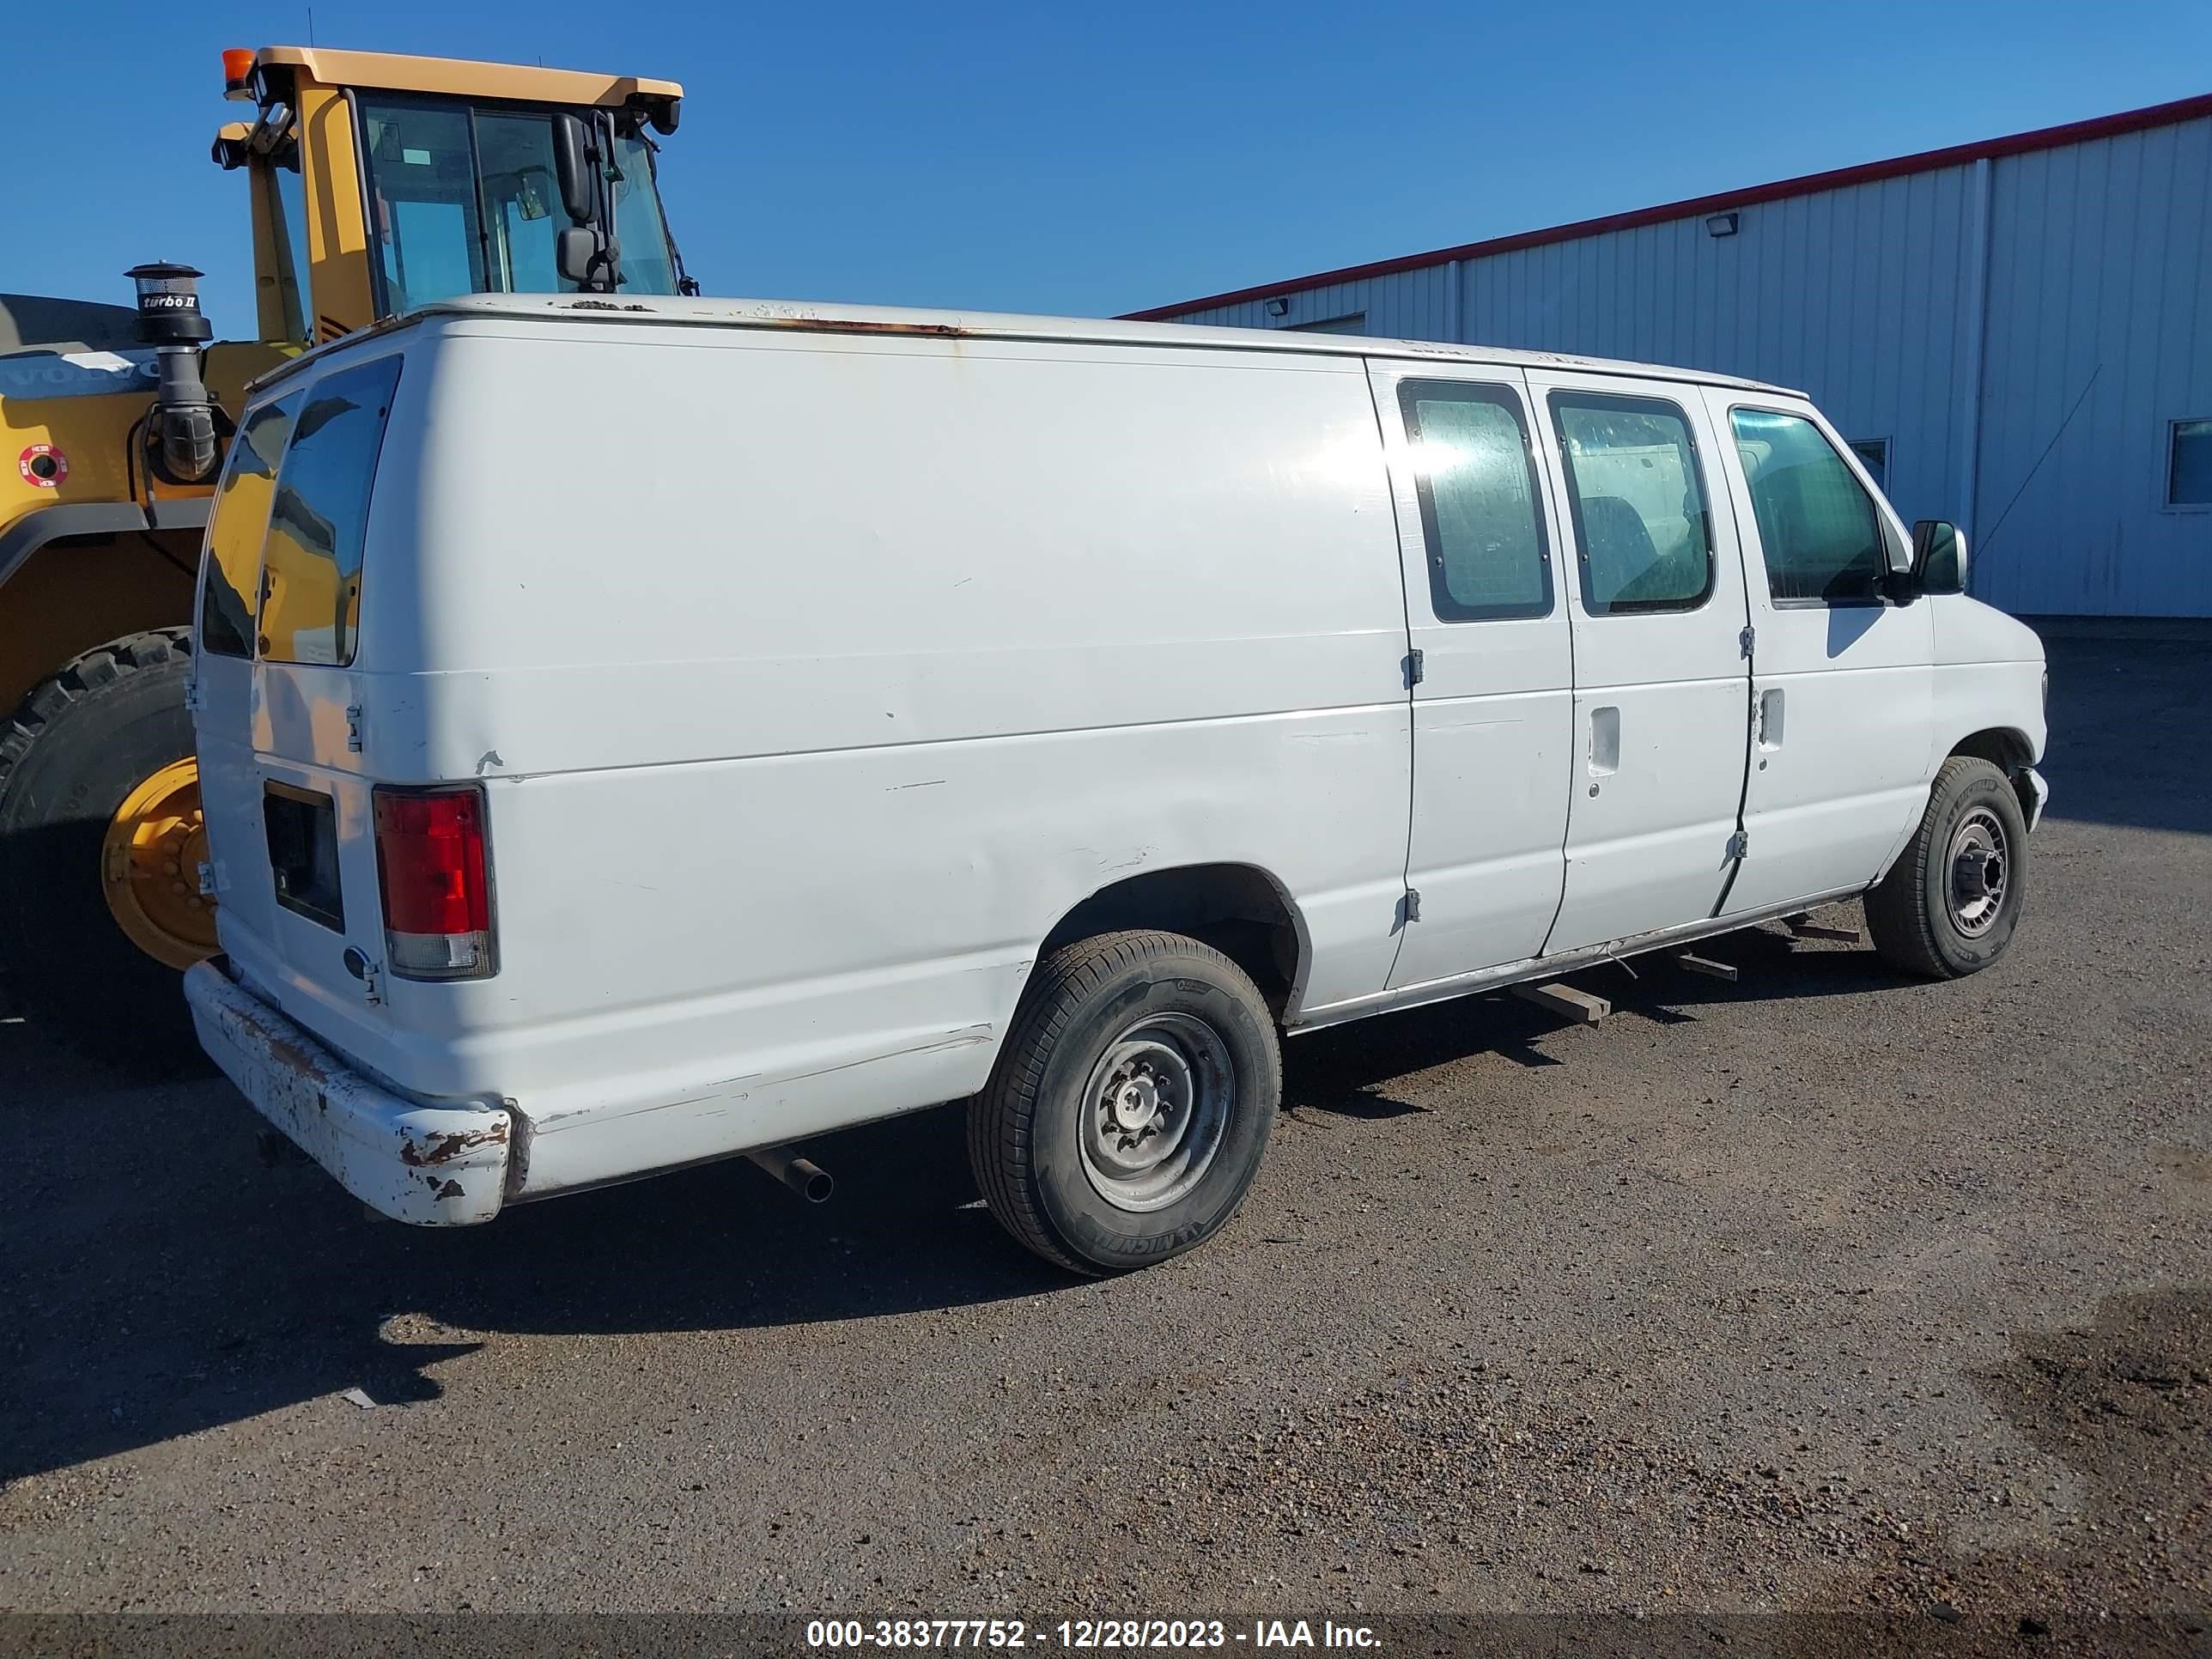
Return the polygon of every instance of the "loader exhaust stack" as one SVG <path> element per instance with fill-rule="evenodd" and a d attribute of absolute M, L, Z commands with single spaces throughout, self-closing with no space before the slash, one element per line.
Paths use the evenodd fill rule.
<path fill-rule="evenodd" d="M 202 377 L 202 348 L 212 337 L 212 330 L 201 311 L 196 284 L 203 273 L 187 265 L 150 262 L 125 272 L 136 283 L 140 337 L 157 349 L 159 376 L 155 406 L 149 417 L 148 453 L 155 475 L 174 484 L 204 483 L 214 474 L 220 459 L 216 411 Z"/>

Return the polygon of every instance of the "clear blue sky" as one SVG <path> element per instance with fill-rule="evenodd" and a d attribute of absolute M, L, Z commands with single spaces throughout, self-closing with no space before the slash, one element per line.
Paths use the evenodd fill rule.
<path fill-rule="evenodd" d="M 2212 91 L 2212 5 L 2194 0 L 2116 5 L 2034 0 L 2001 6 L 1769 4 L 1702 8 L 1601 0 L 1546 6 L 1322 4 L 1314 0 L 964 8 L 858 0 L 836 7 L 567 0 L 316 0 L 313 33 L 319 45 L 480 58 L 674 77 L 687 87 L 684 126 L 665 154 L 662 183 L 688 263 L 710 293 L 1097 314 Z M 128 302 L 124 268 L 157 256 L 201 264 L 217 331 L 235 337 L 252 329 L 245 184 L 205 160 L 214 128 L 239 112 L 221 100 L 220 47 L 306 42 L 307 6 L 88 0 L 45 8 L 16 51 L 0 124 L 10 170 L 11 226 L 0 240 L 0 289 Z"/>

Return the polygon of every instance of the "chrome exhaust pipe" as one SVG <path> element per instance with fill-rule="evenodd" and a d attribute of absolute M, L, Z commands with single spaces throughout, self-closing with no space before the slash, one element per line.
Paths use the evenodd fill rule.
<path fill-rule="evenodd" d="M 833 1176 L 807 1158 L 795 1156 L 787 1147 L 771 1147 L 753 1151 L 744 1155 L 750 1162 L 811 1204 L 827 1202 L 836 1189 Z"/>

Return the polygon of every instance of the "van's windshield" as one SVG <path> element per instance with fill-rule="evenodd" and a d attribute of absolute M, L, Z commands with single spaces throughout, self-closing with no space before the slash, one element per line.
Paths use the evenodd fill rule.
<path fill-rule="evenodd" d="M 554 293 L 574 289 L 558 273 L 556 255 L 556 232 L 569 222 L 562 207 L 553 144 L 555 112 L 380 95 L 363 97 L 360 106 L 373 235 L 388 311 L 395 316 L 435 301 L 466 293 Z M 613 184 L 623 293 L 647 295 L 676 294 L 677 267 L 661 214 L 647 143 L 635 136 L 617 139 L 613 160 L 620 178 Z"/>

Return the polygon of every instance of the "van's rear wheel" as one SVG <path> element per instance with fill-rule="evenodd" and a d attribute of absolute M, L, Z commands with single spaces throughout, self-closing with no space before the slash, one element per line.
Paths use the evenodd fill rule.
<path fill-rule="evenodd" d="M 977 1182 L 994 1214 L 1015 1238 L 1046 1259 L 1076 1272 L 1109 1274 L 1148 1265 L 1196 1247 L 1227 1223 L 1249 1190 L 1270 1136 L 1280 1091 L 1280 1051 L 1268 1007 L 1250 980 L 1229 957 L 1194 939 L 1165 933 L 1124 931 L 1066 945 L 1042 963 L 1025 994 L 989 1085 L 969 1105 L 969 1148 Z"/>
<path fill-rule="evenodd" d="M 197 892 L 201 830 L 191 721 L 185 702 L 192 643 L 187 629 L 136 634 L 85 653 L 31 692 L 0 734 L 0 956 L 13 995 L 30 1010 L 41 1027 L 74 1045 L 112 1059 L 174 1060 L 196 1054 L 178 970 L 214 950 L 213 911 Z"/>
<path fill-rule="evenodd" d="M 1888 873 L 1866 897 L 1869 929 L 1880 956 L 1900 969 L 1930 977 L 1957 977 L 1979 970 L 2002 955 L 2015 929 L 2026 896 L 2027 830 L 2018 797 L 2002 771 L 1986 760 L 1954 756 L 1938 771 L 1920 826 Z"/>

